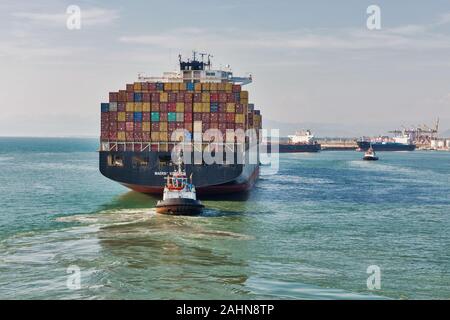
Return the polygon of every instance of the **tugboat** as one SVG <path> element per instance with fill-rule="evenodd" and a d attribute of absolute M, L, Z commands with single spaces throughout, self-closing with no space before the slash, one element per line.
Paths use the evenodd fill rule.
<path fill-rule="evenodd" d="M 363 159 L 364 160 L 371 161 L 375 161 L 379 159 L 376 155 L 375 152 L 371 146 L 365 153 Z"/>
<path fill-rule="evenodd" d="M 185 172 L 182 168 L 182 164 L 181 159 L 177 165 L 177 169 L 170 173 L 166 178 L 166 184 L 163 193 L 163 200 L 158 201 L 156 207 L 156 212 L 161 214 L 178 215 L 194 215 L 202 213 L 204 206 L 201 201 L 196 199 L 196 191 L 195 187 L 192 183 L 192 174 L 189 183 Z"/>

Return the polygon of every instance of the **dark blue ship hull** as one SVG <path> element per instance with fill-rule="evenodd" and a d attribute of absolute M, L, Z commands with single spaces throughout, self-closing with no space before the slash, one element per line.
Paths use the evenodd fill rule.
<path fill-rule="evenodd" d="M 278 144 L 278 152 L 281 153 L 310 153 L 319 152 L 321 149 L 321 145 L 316 143 L 314 144 Z M 271 152 L 272 149 L 270 144 L 268 144 L 267 147 L 268 152 Z"/>
<path fill-rule="evenodd" d="M 357 141 L 358 146 L 360 150 L 365 151 L 369 149 L 372 145 L 373 150 L 376 151 L 414 151 L 416 147 L 416 145 L 412 144 L 406 144 L 391 142 L 385 142 L 387 143 L 379 142 L 361 141 Z"/>

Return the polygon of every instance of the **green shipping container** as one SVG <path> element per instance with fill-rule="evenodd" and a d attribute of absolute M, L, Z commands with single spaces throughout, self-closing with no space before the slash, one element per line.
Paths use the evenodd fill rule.
<path fill-rule="evenodd" d="M 154 122 L 159 122 L 160 120 L 160 116 L 159 112 L 151 112 L 151 121 Z"/>
<path fill-rule="evenodd" d="M 168 120 L 169 122 L 173 122 L 177 121 L 177 119 L 176 112 L 168 112 Z"/>

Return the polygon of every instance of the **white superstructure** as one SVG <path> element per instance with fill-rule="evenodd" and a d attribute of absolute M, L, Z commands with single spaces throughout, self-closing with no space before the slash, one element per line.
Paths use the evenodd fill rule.
<path fill-rule="evenodd" d="M 290 143 L 297 144 L 309 144 L 313 143 L 314 136 L 311 132 L 310 130 L 301 130 L 303 131 L 298 131 L 294 134 L 296 135 L 289 135 L 288 137 L 290 141 Z"/>

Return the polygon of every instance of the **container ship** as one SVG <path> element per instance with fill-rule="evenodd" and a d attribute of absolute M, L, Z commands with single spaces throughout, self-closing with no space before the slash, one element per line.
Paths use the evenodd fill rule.
<path fill-rule="evenodd" d="M 416 145 L 412 141 L 409 135 L 404 134 L 402 135 L 396 136 L 392 138 L 386 137 L 381 137 L 374 139 L 363 138 L 357 141 L 357 144 L 360 151 L 367 151 L 371 146 L 374 151 L 413 151 L 416 149 Z"/>
<path fill-rule="evenodd" d="M 303 131 L 298 131 L 293 135 L 289 135 L 286 139 L 280 138 L 280 142 L 278 143 L 278 147 L 279 153 L 291 153 L 314 152 L 319 152 L 321 149 L 321 145 L 314 140 L 314 136 L 310 130 L 301 130 Z M 271 142 L 267 146 L 268 152 L 271 152 L 272 146 Z"/>
<path fill-rule="evenodd" d="M 101 131 L 99 157 L 99 170 L 104 176 L 138 192 L 153 194 L 162 194 L 167 173 L 172 169 L 171 152 L 177 142 L 171 140 L 172 133 L 178 129 L 185 129 L 184 145 L 201 152 L 207 147 L 207 143 L 200 140 L 200 146 L 192 141 L 209 129 L 218 129 L 224 135 L 223 147 L 237 159 L 238 153 L 249 149 L 249 142 L 247 138 L 239 147 L 233 135 L 228 136 L 229 129 L 255 129 L 257 138 L 262 127 L 261 113 L 249 101 L 248 91 L 242 90 L 243 86 L 252 82 L 252 76 L 235 77 L 229 67 L 223 70 L 212 70 L 210 56 L 204 62 L 204 53 L 199 60 L 194 52 L 192 59 L 183 60 L 179 55 L 179 70 L 172 72 L 165 72 L 162 77 L 151 77 L 139 76 L 137 82 L 126 84 L 125 89 L 109 93 L 109 102 L 101 103 Z M 259 175 L 259 161 L 251 161 L 247 158 L 242 162 L 205 164 L 203 160 L 195 162 L 193 154 L 191 162 L 185 164 L 186 176 L 192 176 L 192 183 L 196 186 L 198 194 L 210 194 L 239 192 L 251 189 Z"/>

